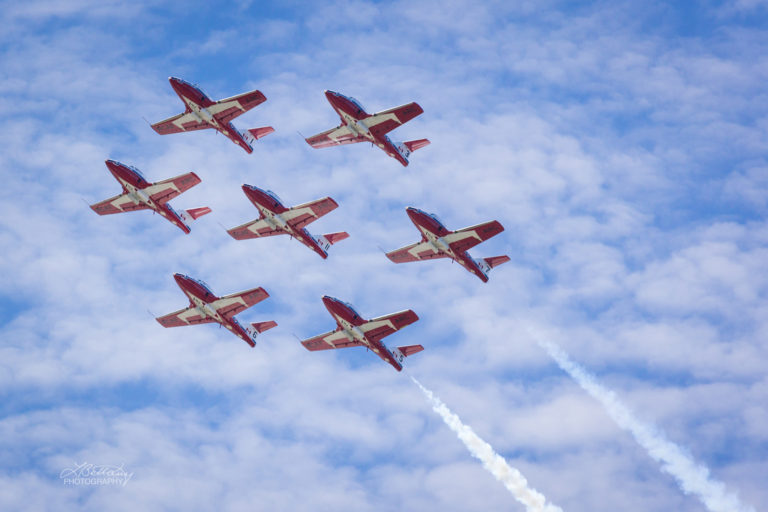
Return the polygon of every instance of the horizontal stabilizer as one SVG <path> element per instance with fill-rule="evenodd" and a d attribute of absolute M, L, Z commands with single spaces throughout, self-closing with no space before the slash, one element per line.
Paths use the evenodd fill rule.
<path fill-rule="evenodd" d="M 505 255 L 497 256 L 485 258 L 483 260 L 488 266 L 490 269 L 507 262 L 510 261 L 509 257 Z"/>
<path fill-rule="evenodd" d="M 421 139 L 417 140 L 403 142 L 403 145 L 407 147 L 410 152 L 413 152 L 417 150 L 430 144 L 430 141 L 427 139 Z"/>
<path fill-rule="evenodd" d="M 190 220 L 195 220 L 199 218 L 211 212 L 211 208 L 207 207 L 200 207 L 198 208 L 187 209 L 185 213 L 186 213 Z"/>
<path fill-rule="evenodd" d="M 414 354 L 424 350 L 424 347 L 421 345 L 411 345 L 407 346 L 402 346 L 397 348 L 403 355 L 403 356 L 407 357 Z"/>
<path fill-rule="evenodd" d="M 396 145 L 397 150 L 403 158 L 407 161 L 413 151 L 430 144 L 430 140 L 426 139 L 417 140 L 402 142 Z"/>
<path fill-rule="evenodd" d="M 345 232 L 336 232 L 338 233 L 333 233 L 322 235 L 327 240 L 330 245 L 334 244 L 349 237 L 349 234 Z"/>
<path fill-rule="evenodd" d="M 478 265 L 483 273 L 487 273 L 493 268 L 507 262 L 511 260 L 507 255 L 497 256 L 491 257 L 475 260 Z"/>
<path fill-rule="evenodd" d="M 332 244 L 342 240 L 348 238 L 348 233 L 344 232 L 339 232 L 335 233 L 327 234 L 321 236 L 313 237 L 314 239 L 325 254 L 326 255 L 321 254 L 322 258 L 327 258 L 327 252 Z"/>
<path fill-rule="evenodd" d="M 266 127 L 262 127 L 250 129 L 248 131 L 254 138 L 258 140 L 275 131 L 273 127 L 270 126 Z"/>
<path fill-rule="evenodd" d="M 267 321 L 263 322 L 258 322 L 250 324 L 257 333 L 261 333 L 277 326 L 277 323 L 274 321 Z"/>

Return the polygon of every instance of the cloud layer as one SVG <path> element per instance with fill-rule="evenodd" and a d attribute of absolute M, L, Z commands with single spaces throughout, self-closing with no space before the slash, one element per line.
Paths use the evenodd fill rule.
<path fill-rule="evenodd" d="M 768 148 L 765 7 L 759 2 L 724 2 L 691 12 L 683 6 L 594 3 L 577 7 L 565 3 L 373 2 L 195 5 L 193 9 L 138 2 L 130 6 L 39 1 L 0 10 L 0 160 L 0 383 L 2 387 L 0 507 L 4 509 L 75 507 L 87 510 L 126 507 L 242 510 L 256 505 L 273 510 L 461 510 L 509 508 L 510 496 L 463 449 L 408 382 L 361 348 L 310 354 L 295 341 L 334 326 L 319 298 L 326 293 L 351 302 L 368 318 L 412 307 L 421 320 L 386 341 L 426 346 L 408 361 L 410 370 L 555 503 L 567 510 L 701 510 L 622 430 L 529 339 L 528 328 L 568 334 L 551 338 L 625 399 L 627 405 L 682 443 L 744 502 L 760 509 L 768 505 L 766 338 L 768 327 L 766 152 Z M 395 140 L 432 139 L 406 169 L 367 144 L 314 151 L 301 140 L 339 122 L 322 94 L 326 88 L 353 95 L 372 112 L 416 100 L 426 113 L 391 134 Z M 507 230 L 471 252 L 477 257 L 508 253 L 513 260 L 495 270 L 486 285 L 447 260 L 394 266 L 380 253 L 413 241 L 414 230 L 403 209 L 411 205 L 437 214 L 453 229 L 497 218 Z M 269 125 L 277 128 L 248 155 L 223 137 L 207 132 L 158 137 L 146 124 L 180 112 L 181 104 L 166 82 L 170 74 L 195 82 L 216 99 L 259 87 L 269 100 L 234 122 L 240 128 Z M 108 157 L 136 166 L 154 181 L 194 170 L 203 182 L 174 201 L 181 208 L 209 205 L 214 212 L 195 222 L 189 236 L 146 211 L 99 218 L 86 205 L 118 192 L 103 163 Z M 349 231 L 325 261 L 287 237 L 236 242 L 223 230 L 253 218 L 254 210 L 239 188 L 244 183 L 273 190 L 291 205 L 330 195 L 341 207 L 310 227 L 313 233 Z M 186 304 L 171 276 L 176 271 L 202 278 L 220 295 L 262 285 L 272 297 L 239 316 L 244 322 L 275 319 L 280 327 L 263 334 L 254 350 L 214 325 L 164 330 L 151 318 Z M 57 478 L 63 467 L 82 462 L 124 465 L 136 474 L 126 487 L 67 487 Z"/>

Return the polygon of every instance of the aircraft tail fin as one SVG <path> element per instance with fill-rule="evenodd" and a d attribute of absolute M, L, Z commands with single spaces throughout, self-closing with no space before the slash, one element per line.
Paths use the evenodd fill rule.
<path fill-rule="evenodd" d="M 402 346 L 396 348 L 406 357 L 414 354 L 424 350 L 423 346 L 419 344 L 416 345 Z"/>
<path fill-rule="evenodd" d="M 253 342 L 252 346 L 254 346 L 257 338 L 259 334 L 278 325 L 275 321 L 265 321 L 261 322 L 251 323 L 250 328 L 246 329 L 250 337 Z"/>
<path fill-rule="evenodd" d="M 486 273 L 490 271 L 493 268 L 506 262 L 511 261 L 509 257 L 505 255 L 500 255 L 502 256 L 497 256 L 484 258 L 479 260 L 476 260 L 481 269 Z"/>
<path fill-rule="evenodd" d="M 323 235 L 322 237 L 326 239 L 329 244 L 334 244 L 349 237 L 349 234 L 345 232 L 337 232 Z"/>
<path fill-rule="evenodd" d="M 266 321 L 262 322 L 251 323 L 251 327 L 258 333 L 261 333 L 266 331 L 277 326 L 277 323 L 274 321 Z"/>
<path fill-rule="evenodd" d="M 269 134 L 275 131 L 274 127 L 268 126 L 266 127 L 262 127 L 250 129 L 248 131 L 253 137 L 256 141 L 257 140 L 264 137 Z"/>
<path fill-rule="evenodd" d="M 396 348 L 391 351 L 394 358 L 398 363 L 402 366 L 404 359 L 409 356 L 424 350 L 424 347 L 421 345 L 411 345 L 407 346 L 401 346 Z"/>
<path fill-rule="evenodd" d="M 253 145 L 255 141 L 275 131 L 273 127 L 262 127 L 245 130 L 237 130 L 244 140 L 249 146 Z"/>
<path fill-rule="evenodd" d="M 407 141 L 402 143 L 411 153 L 417 150 L 430 144 L 430 141 L 427 139 L 417 139 L 419 140 Z"/>
<path fill-rule="evenodd" d="M 345 232 L 336 232 L 315 237 L 315 240 L 326 253 L 329 250 L 330 246 L 336 243 L 349 237 L 349 234 Z"/>
<path fill-rule="evenodd" d="M 188 222 L 198 219 L 198 218 L 211 212 L 212 210 L 208 207 L 200 207 L 198 208 L 194 208 L 183 211 L 179 214 L 181 218 Z"/>
<path fill-rule="evenodd" d="M 401 155 L 407 161 L 411 153 L 417 150 L 430 144 L 430 141 L 427 139 L 420 139 L 416 140 L 397 143 L 396 148 Z"/>

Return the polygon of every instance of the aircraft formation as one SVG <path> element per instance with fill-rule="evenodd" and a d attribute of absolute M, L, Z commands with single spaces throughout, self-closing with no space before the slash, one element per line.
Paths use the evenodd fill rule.
<path fill-rule="evenodd" d="M 341 120 L 341 125 L 305 139 L 314 149 L 363 142 L 371 142 L 406 167 L 413 152 L 430 144 L 428 138 L 396 143 L 389 138 L 388 133 L 423 113 L 423 109 L 414 102 L 371 114 L 355 99 L 334 91 L 325 91 L 326 98 Z M 253 153 L 254 142 L 275 131 L 271 126 L 242 130 L 235 128 L 232 120 L 266 101 L 264 94 L 255 90 L 217 101 L 212 100 L 198 87 L 176 77 L 169 77 L 169 83 L 186 107 L 184 112 L 151 125 L 157 133 L 163 135 L 213 128 L 249 153 Z M 290 207 L 285 205 L 274 192 L 243 183 L 242 191 L 260 214 L 258 218 L 227 230 L 228 234 L 237 241 L 280 235 L 290 235 L 326 260 L 330 246 L 349 237 L 345 231 L 316 236 L 309 233 L 306 226 L 336 209 L 339 204 L 329 196 Z M 420 241 L 387 253 L 386 257 L 394 263 L 401 263 L 443 258 L 450 258 L 485 283 L 491 269 L 510 260 L 506 255 L 475 259 L 466 251 L 504 231 L 503 226 L 495 220 L 452 231 L 446 228 L 437 216 L 409 206 L 407 214 L 422 236 Z M 348 303 L 326 295 L 321 300 L 336 323 L 334 330 L 302 340 L 301 344 L 310 351 L 357 347 L 366 347 L 398 371 L 402 370 L 405 358 L 425 349 L 419 344 L 389 348 L 381 340 L 418 320 L 417 314 L 410 309 L 366 320 Z M 122 193 L 89 206 L 100 216 L 139 210 L 150 210 L 160 215 L 188 234 L 192 231 L 187 223 L 211 212 L 209 207 L 190 208 L 177 213 L 168 202 L 202 181 L 194 172 L 150 183 L 137 168 L 112 160 L 106 160 L 106 167 L 122 187 Z M 254 322 L 245 328 L 234 316 L 270 297 L 261 287 L 219 297 L 201 280 L 178 273 L 172 276 L 190 303 L 187 307 L 155 319 L 165 328 L 211 323 L 218 323 L 253 347 L 257 335 L 278 325 L 273 321 Z"/>

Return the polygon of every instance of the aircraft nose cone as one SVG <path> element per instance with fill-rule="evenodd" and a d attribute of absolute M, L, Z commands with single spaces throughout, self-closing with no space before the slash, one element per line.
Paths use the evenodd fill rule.
<path fill-rule="evenodd" d="M 188 83 L 183 80 L 179 78 L 173 77 L 169 77 L 169 81 L 172 87 L 177 94 L 181 96 L 186 92 L 189 91 L 190 87 Z"/>
<path fill-rule="evenodd" d="M 266 193 L 262 190 L 257 187 L 250 185 L 244 184 L 242 188 L 245 194 L 249 199 L 252 203 L 264 206 L 268 205 L 270 201 Z"/>
<path fill-rule="evenodd" d="M 332 105 L 336 105 L 339 99 L 340 95 L 339 93 L 330 90 L 326 90 L 325 95 L 327 99 Z"/>
<path fill-rule="evenodd" d="M 409 217 L 413 220 L 415 220 L 420 217 L 424 215 L 424 212 L 414 207 L 408 207 L 407 206 L 406 211 Z"/>
<path fill-rule="evenodd" d="M 330 311 L 331 311 L 337 308 L 339 304 L 340 304 L 344 303 L 342 301 L 336 298 L 327 295 L 323 296 L 322 300 L 326 308 Z"/>
<path fill-rule="evenodd" d="M 255 187 L 252 186 L 247 184 L 243 184 L 241 188 L 246 195 L 247 197 L 252 198 L 255 191 Z"/>
<path fill-rule="evenodd" d="M 109 159 L 104 161 L 109 170 L 114 173 L 121 165 L 119 162 L 112 160 Z"/>
<path fill-rule="evenodd" d="M 112 175 L 119 179 L 129 179 L 133 173 L 128 170 L 125 165 L 119 162 L 112 160 L 106 160 L 105 163 L 108 169 Z"/>
<path fill-rule="evenodd" d="M 262 194 L 263 192 L 262 190 L 255 186 L 247 184 L 242 184 L 242 188 L 245 193 L 250 196 L 256 194 Z"/>

